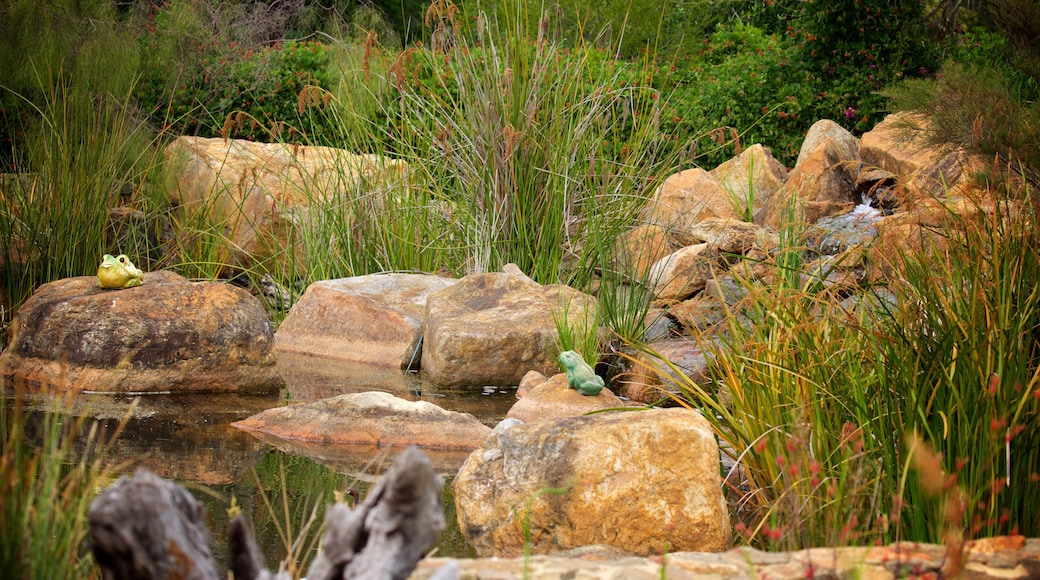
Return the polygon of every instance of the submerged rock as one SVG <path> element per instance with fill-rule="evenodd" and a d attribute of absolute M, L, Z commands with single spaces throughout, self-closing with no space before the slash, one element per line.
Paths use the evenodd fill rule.
<path fill-rule="evenodd" d="M 10 346 L 0 357 L 0 375 L 34 388 L 112 393 L 215 392 L 271 393 L 283 384 L 275 368 L 273 334 L 267 312 L 255 298 L 241 288 L 214 282 L 193 283 L 170 271 L 146 272 L 142 286 L 118 290 L 99 289 L 96 276 L 68 278 L 43 285 L 22 305 L 14 321 Z"/>
<path fill-rule="evenodd" d="M 606 544 L 640 556 L 685 550 L 720 551 L 730 547 L 730 525 L 719 473 L 719 451 L 710 425 L 697 412 L 684 409 L 659 409 L 647 411 L 611 413 L 546 421 L 495 430 L 462 466 L 453 484 L 460 527 L 479 556 L 517 557 L 528 545 L 533 553 L 548 553 L 595 544 Z"/>

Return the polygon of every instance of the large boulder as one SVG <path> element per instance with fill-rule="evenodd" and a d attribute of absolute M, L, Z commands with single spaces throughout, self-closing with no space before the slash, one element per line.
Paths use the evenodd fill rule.
<path fill-rule="evenodd" d="M 786 168 L 772 156 L 771 150 L 759 144 L 754 144 L 735 157 L 718 166 L 710 172 L 719 182 L 727 200 L 732 200 L 737 210 L 738 216 L 715 216 L 719 217 L 744 217 L 749 212 L 757 223 L 761 223 L 761 212 L 772 203 L 773 197 L 783 186 L 788 177 Z"/>
<path fill-rule="evenodd" d="M 767 227 L 777 228 L 789 221 L 800 223 L 817 223 L 821 218 L 848 213 L 860 201 L 855 177 L 849 171 L 858 171 L 859 157 L 849 157 L 850 153 L 847 143 L 827 138 L 816 141 L 814 149 L 803 148 L 799 163 L 790 173 L 781 193 L 775 195 L 772 202 L 764 209 L 761 220 Z"/>
<path fill-rule="evenodd" d="M 42 285 L 21 307 L 13 325 L 10 345 L 0 358 L 0 374 L 29 386 L 111 393 L 219 392 L 269 393 L 283 385 L 275 367 L 273 334 L 267 312 L 256 299 L 243 289 L 221 283 L 193 283 L 170 271 L 146 272 L 142 286 L 120 290 L 99 289 L 96 276 L 69 278 Z"/>
<path fill-rule="evenodd" d="M 517 557 L 529 546 L 533 553 L 548 553 L 595 544 L 606 544 L 640 556 L 679 551 L 723 551 L 730 545 L 730 525 L 719 473 L 719 451 L 710 425 L 695 411 L 675 408 L 635 412 L 622 412 L 561 419 L 496 429 L 463 465 L 453 483 L 458 521 L 464 534 L 479 556 Z"/>
<path fill-rule="evenodd" d="M 387 393 L 372 391 L 342 395 L 310 403 L 273 408 L 233 423 L 233 427 L 246 431 L 262 433 L 283 439 L 325 444 L 348 445 L 363 445 L 379 447 L 406 447 L 412 445 L 427 449 L 471 450 L 479 446 L 492 430 L 470 414 L 446 410 L 426 401 L 408 401 Z"/>
<path fill-rule="evenodd" d="M 595 332 L 597 303 L 593 297 L 563 285 L 539 285 L 510 264 L 500 273 L 472 274 L 428 297 L 423 331 L 422 368 L 428 379 L 441 386 L 464 387 L 495 385 L 517 386 L 527 371 L 536 370 L 547 375 L 556 373 L 559 367 L 552 354 L 552 346 L 558 339 L 557 318 L 579 332 Z"/>
<path fill-rule="evenodd" d="M 722 188 L 720 181 L 711 173 L 700 168 L 690 168 L 669 176 L 658 188 L 643 210 L 642 219 L 648 223 L 664 228 L 679 245 L 685 246 L 694 243 L 687 232 L 694 224 L 709 218 L 741 218 L 741 210 L 738 198 L 731 198 Z"/>
<path fill-rule="evenodd" d="M 341 279 L 320 281 L 310 285 L 280 326 L 275 336 L 278 351 L 401 369 L 419 365 L 418 351 L 427 297 L 434 292 L 455 284 L 458 280 L 431 275 L 396 273 L 370 275 Z"/>
<path fill-rule="evenodd" d="M 892 173 L 901 179 L 906 179 L 916 171 L 941 159 L 942 155 L 940 150 L 921 139 L 923 128 L 927 126 L 927 121 L 923 116 L 911 113 L 896 113 L 888 116 L 860 138 L 860 157 L 866 164 L 878 167 Z"/>
<path fill-rule="evenodd" d="M 909 113 L 897 113 L 888 116 L 880 123 L 861 137 L 861 157 L 865 163 L 876 166 L 891 173 L 898 178 L 900 187 L 895 190 L 896 204 L 902 209 L 908 209 L 922 198 L 939 197 L 956 197 L 975 194 L 976 185 L 973 177 L 985 169 L 985 164 L 979 157 L 970 155 L 962 149 L 947 150 L 933 145 L 926 139 L 930 129 L 927 119 L 922 116 Z"/>
<path fill-rule="evenodd" d="M 173 203 L 203 209 L 213 222 L 223 224 L 232 254 L 220 259 L 234 266 L 249 267 L 258 262 L 285 271 L 291 266 L 301 273 L 307 271 L 304 244 L 291 242 L 298 224 L 308 222 L 310 203 L 338 197 L 355 201 L 346 205 L 351 213 L 366 205 L 366 211 L 379 211 L 382 195 L 370 191 L 405 179 L 406 167 L 403 162 L 372 155 L 360 155 L 336 148 L 181 136 L 166 147 L 165 156 L 174 166 L 175 176 L 170 194 Z M 357 192 L 363 189 L 370 190 L 363 203 L 356 200 Z M 349 215 L 350 220 L 362 216 Z"/>

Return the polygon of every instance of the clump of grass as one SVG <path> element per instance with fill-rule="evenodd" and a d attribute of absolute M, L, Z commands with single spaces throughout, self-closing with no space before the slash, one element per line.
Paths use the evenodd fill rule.
<path fill-rule="evenodd" d="M 0 397 L 0 539 L 0 567 L 12 578 L 81 578 L 89 575 L 94 565 L 92 557 L 84 548 L 88 530 L 87 513 L 91 499 L 113 476 L 116 468 L 103 462 L 106 446 L 100 439 L 95 425 L 82 437 L 83 421 L 68 416 L 60 398 L 48 409 L 38 414 L 25 409 L 21 388 L 17 388 L 13 397 Z"/>
<path fill-rule="evenodd" d="M 509 261 L 540 283 L 571 282 L 580 288 L 589 282 L 598 263 L 594 245 L 587 243 L 590 230 L 613 237 L 631 225 L 634 214 L 668 165 L 653 145 L 659 137 L 654 90 L 621 81 L 626 68 L 590 47 L 567 53 L 516 20 L 508 35 L 495 36 L 500 27 L 490 25 L 472 35 L 482 39 L 479 45 L 471 45 L 451 3 L 437 3 L 429 15 L 437 50 L 411 54 L 430 83 L 408 83 L 408 67 L 394 68 L 401 91 L 392 133 L 397 154 L 413 166 L 413 187 L 430 190 L 430 197 L 445 204 L 460 238 L 453 240 L 467 255 L 465 272 L 496 270 Z"/>
<path fill-rule="evenodd" d="M 942 467 L 968 495 L 963 525 L 970 536 L 998 534 L 1016 530 L 1030 535 L 1040 531 L 1040 486 L 1037 466 L 1040 461 L 1040 289 L 1036 284 L 1040 271 L 1040 244 L 1033 228 L 1037 215 L 1036 199 L 1009 190 L 989 201 L 979 201 L 973 216 L 949 216 L 943 237 L 918 252 L 895 257 L 897 275 L 891 287 L 899 298 L 899 308 L 885 314 L 878 363 L 881 388 L 902 398 L 902 411 L 892 428 L 917 430 L 942 458 Z M 941 507 L 921 501 L 919 488 L 909 485 L 905 490 L 903 524 L 909 535 L 940 540 Z"/>
<path fill-rule="evenodd" d="M 40 79 L 44 94 L 43 102 L 33 103 L 37 121 L 28 129 L 22 157 L 24 173 L 16 179 L 7 180 L 0 201 L 0 262 L 6 264 L 4 276 L 7 294 L 13 305 L 18 305 L 41 283 L 65 277 L 93 274 L 103 253 L 127 253 L 130 249 L 108 248 L 109 232 L 115 226 L 109 214 L 110 207 L 144 205 L 148 169 L 154 162 L 150 138 L 143 123 L 127 111 L 132 108 L 128 99 L 104 94 L 73 94 L 63 76 L 53 80 Z M 134 240 L 129 243 L 147 251 L 145 240 Z"/>

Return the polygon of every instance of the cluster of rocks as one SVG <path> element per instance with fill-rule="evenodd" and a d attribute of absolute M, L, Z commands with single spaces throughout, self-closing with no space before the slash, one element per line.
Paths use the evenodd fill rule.
<path fill-rule="evenodd" d="M 29 386 L 122 393 L 189 391 L 271 392 L 283 385 L 274 362 L 280 356 L 308 356 L 317 364 L 334 360 L 404 371 L 419 369 L 434 383 L 460 389 L 519 385 L 523 396 L 494 431 L 468 415 L 379 393 L 352 394 L 265 411 L 234 425 L 296 452 L 321 455 L 320 446 L 351 445 L 374 449 L 418 444 L 427 449 L 454 453 L 437 465 L 447 472 L 459 467 L 454 486 L 461 528 L 480 556 L 517 556 L 524 545 L 541 554 L 600 544 L 637 555 L 728 549 L 731 533 L 719 475 L 719 450 L 710 426 L 697 412 L 685 409 L 617 411 L 646 398 L 668 378 L 647 370 L 629 375 L 620 399 L 608 389 L 588 398 L 569 388 L 552 355 L 559 323 L 588 330 L 596 319 L 596 298 L 563 285 L 539 285 L 511 264 L 499 272 L 471 274 L 458 280 L 431 275 L 392 273 L 312 283 L 275 333 L 260 302 L 244 291 L 221 283 L 192 283 L 168 272 L 147 272 L 142 286 L 118 291 L 99 290 L 93 277 L 67 279 L 42 286 L 20 310 L 0 364 L 1 374 Z M 797 165 L 789 172 L 758 144 L 713 170 L 688 169 L 666 179 L 646 208 L 639 226 L 618 240 L 619 268 L 652 288 L 655 312 L 670 320 L 671 336 L 650 346 L 693 381 L 704 381 L 711 361 L 707 344 L 690 339 L 718 320 L 723 306 L 740 298 L 744 282 L 770 275 L 753 264 L 768 260 L 779 244 L 778 228 L 792 218 L 808 227 L 851 210 L 867 196 L 884 211 L 870 225 L 873 244 L 838 243 L 839 258 L 817 251 L 830 265 L 825 283 L 856 285 L 883 272 L 888 245 L 924 239 L 945 214 L 986 209 L 971 189 L 971 157 L 908 145 L 898 127 L 906 118 L 892 117 L 858 140 L 832 121 L 820 121 L 808 132 Z M 356 187 L 356 180 L 406 180 L 406 167 L 332 150 L 181 138 L 168 151 L 187 167 L 178 180 L 182 203 L 208 203 L 224 218 L 239 261 L 272 260 L 284 246 L 276 234 L 307 211 L 299 181 L 351 177 L 355 182 L 327 184 L 331 190 Z M 306 255 L 292 262 L 305 268 Z"/>

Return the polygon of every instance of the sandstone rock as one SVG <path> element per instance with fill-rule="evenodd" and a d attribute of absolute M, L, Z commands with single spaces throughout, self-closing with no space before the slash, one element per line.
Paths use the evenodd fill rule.
<path fill-rule="evenodd" d="M 901 179 L 905 179 L 919 169 L 940 159 L 941 155 L 937 149 L 924 143 L 920 136 L 927 122 L 923 116 L 907 113 L 896 113 L 886 117 L 871 130 L 863 134 L 860 139 L 860 157 L 865 164 L 878 167 L 895 175 Z"/>
<path fill-rule="evenodd" d="M 855 180 L 849 173 L 850 164 L 859 165 L 858 159 L 847 157 L 848 153 L 845 147 L 832 139 L 825 139 L 818 142 L 816 148 L 808 151 L 803 147 L 799 164 L 791 171 L 781 193 L 775 196 L 772 203 L 764 209 L 762 222 L 769 227 L 778 228 L 784 223 L 791 220 L 801 223 L 814 223 L 825 217 L 847 213 L 861 200 L 857 194 Z"/>
<path fill-rule="evenodd" d="M 847 160 L 860 160 L 860 141 L 847 130 L 834 121 L 827 119 L 821 119 L 812 125 L 805 135 L 795 167 L 801 165 L 805 158 L 819 148 L 820 144 L 827 140 L 831 140 L 836 148 L 840 151 L 839 156 Z"/>
<path fill-rule="evenodd" d="M 690 383 L 705 386 L 710 383 L 710 374 L 711 354 L 700 341 L 693 340 L 665 340 L 647 344 L 645 349 L 636 353 L 632 366 L 632 370 L 626 378 L 628 398 L 641 402 L 653 402 L 670 395 L 679 396 Z M 643 396 L 636 398 L 637 393 Z"/>
<path fill-rule="evenodd" d="M 594 544 L 606 544 L 639 555 L 688 550 L 722 551 L 730 545 L 730 525 L 719 476 L 719 453 L 711 427 L 698 413 L 684 409 L 660 409 L 641 412 L 619 412 L 520 425 L 493 433 L 465 462 L 453 483 L 460 529 L 480 556 L 516 557 L 528 544 L 533 553 L 547 553 Z"/>
<path fill-rule="evenodd" d="M 625 404 L 608 389 L 604 389 L 594 396 L 581 395 L 577 390 L 568 387 L 566 374 L 560 373 L 532 389 L 512 406 L 508 412 L 506 417 L 518 419 L 526 423 L 531 423 L 565 417 L 580 416 L 593 411 L 621 407 Z"/>
<path fill-rule="evenodd" d="M 775 580 L 803 580 L 807 578 L 857 578 L 948 577 L 952 572 L 948 546 L 912 542 L 902 542 L 883 546 L 816 548 L 790 552 L 767 552 L 745 547 L 733 549 L 724 553 L 670 552 L 666 555 L 647 558 L 624 557 L 608 547 L 596 546 L 551 555 L 511 558 L 465 559 L 427 558 L 421 562 L 410 580 L 434 580 L 436 571 L 448 563 L 457 565 L 460 578 L 516 578 L 525 576 L 542 580 L 569 580 L 577 578 L 652 580 L 666 577 L 670 580 L 690 580 L 710 578 L 745 580 L 768 578 Z M 1004 578 L 1029 578 L 1040 566 L 1040 540 L 1021 536 L 1004 536 L 967 542 L 965 546 L 963 576 L 981 580 Z"/>
<path fill-rule="evenodd" d="M 720 251 L 726 253 L 743 255 L 753 248 L 769 251 L 778 245 L 778 237 L 777 233 L 752 223 L 730 218 L 708 218 L 693 225 L 688 231 L 689 235 L 698 243 L 706 243 Z"/>
<path fill-rule="evenodd" d="M 471 415 L 448 411 L 426 401 L 407 401 L 387 393 L 373 392 L 346 394 L 316 402 L 270 409 L 243 420 L 232 423 L 232 427 L 251 432 L 260 432 L 283 439 L 316 443 L 346 445 L 367 445 L 381 447 L 403 447 L 414 445 L 422 448 L 468 450 L 476 448 L 492 430 Z"/>
<path fill-rule="evenodd" d="M 507 265 L 501 273 L 472 274 L 463 278 L 456 284 L 428 296 L 423 332 L 422 369 L 431 381 L 442 386 L 517 385 L 527 371 L 536 370 L 547 375 L 558 372 L 558 364 L 553 358 L 550 346 L 559 338 L 553 315 L 570 321 L 571 328 L 595 332 L 596 302 L 594 298 L 571 288 L 559 285 L 541 286 L 523 274 L 513 265 Z"/>
<path fill-rule="evenodd" d="M 175 166 L 175 180 L 170 195 L 175 204 L 205 208 L 214 222 L 225 224 L 225 234 L 235 252 L 220 259 L 235 266 L 248 267 L 258 262 L 285 272 L 291 262 L 300 273 L 307 271 L 303 245 L 291 243 L 295 227 L 309 219 L 308 207 L 312 201 L 340 197 L 353 200 L 360 188 L 378 188 L 404 179 L 406 167 L 403 162 L 326 147 L 258 143 L 242 140 L 180 136 L 167 147 L 164 156 Z M 382 197 L 369 191 L 364 203 L 355 203 L 352 207 L 367 206 L 367 211 L 378 211 Z M 291 260 L 285 256 L 289 248 L 296 248 Z"/>
<path fill-rule="evenodd" d="M 756 223 L 761 223 L 759 216 L 764 208 L 769 206 L 775 193 L 779 191 L 787 179 L 787 169 L 776 160 L 768 149 L 759 144 L 754 144 L 739 155 L 721 164 L 710 172 L 718 180 L 726 198 L 735 200 L 737 216 L 717 216 L 742 218 L 749 206 Z"/>
<path fill-rule="evenodd" d="M 668 255 L 673 251 L 666 228 L 654 224 L 645 224 L 634 228 L 618 237 L 617 244 L 617 255 L 614 266 L 619 274 L 638 280 L 644 279 L 655 262 Z"/>
<path fill-rule="evenodd" d="M 0 374 L 33 387 L 72 389 L 112 393 L 218 392 L 269 393 L 277 390 L 283 382 L 276 371 L 272 331 L 267 313 L 256 299 L 242 289 L 222 283 L 192 283 L 170 271 L 146 272 L 143 286 L 122 290 L 102 290 L 93 276 L 64 279 L 41 286 L 21 307 L 15 320 L 9 348 L 0 356 Z"/>
<path fill-rule="evenodd" d="M 728 198 L 719 181 L 714 175 L 700 168 L 694 168 L 681 171 L 667 178 L 657 189 L 643 211 L 642 219 L 665 229 L 679 245 L 685 246 L 695 243 L 690 237 L 687 232 L 691 226 L 705 219 L 716 217 L 740 219 L 741 215 L 735 201 Z"/>
<path fill-rule="evenodd" d="M 956 197 L 973 194 L 978 187 L 973 177 L 984 170 L 985 165 L 978 156 L 972 156 L 962 149 L 957 149 L 944 154 L 933 162 L 922 167 L 909 176 L 907 183 L 908 188 L 919 195 L 929 195 L 937 197 Z"/>
<path fill-rule="evenodd" d="M 427 295 L 457 283 L 454 279 L 431 275 L 394 273 L 321 281 L 310 285 L 280 326 L 275 336 L 278 351 L 313 355 L 326 358 L 400 369 L 419 366 L 418 350 Z"/>
<path fill-rule="evenodd" d="M 535 388 L 543 384 L 550 379 L 540 372 L 532 370 L 525 374 L 521 380 L 516 393 L 517 398 L 523 398 Z"/>
<path fill-rule="evenodd" d="M 703 289 L 706 281 L 712 278 L 721 266 L 721 258 L 718 252 L 705 243 L 683 248 L 655 263 L 650 272 L 649 281 L 652 285 L 652 291 L 658 302 L 670 303 L 684 300 Z"/>

